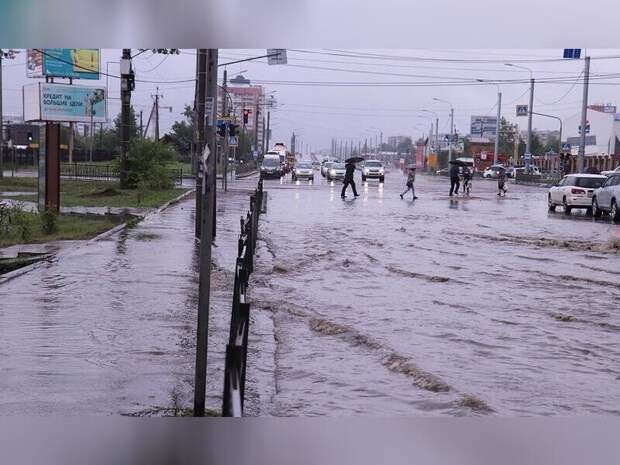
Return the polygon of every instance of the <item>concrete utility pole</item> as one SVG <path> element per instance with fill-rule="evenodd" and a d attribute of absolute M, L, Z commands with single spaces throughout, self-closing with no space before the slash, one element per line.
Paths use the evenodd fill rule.
<path fill-rule="evenodd" d="M 254 134 L 254 147 L 258 155 L 262 150 L 259 150 L 259 141 L 258 137 L 259 131 L 258 132 L 259 122 L 259 109 L 260 107 L 258 97 L 257 100 L 255 107 L 255 111 Z M 263 123 L 263 131 L 264 129 L 264 121 Z M 261 142 L 261 146 L 263 145 Z"/>
<path fill-rule="evenodd" d="M 160 140 L 159 133 L 159 97 L 160 97 L 159 93 L 159 89 L 157 86 L 156 90 L 155 99 L 155 141 L 159 141 Z"/>
<path fill-rule="evenodd" d="M 264 115 L 263 114 L 262 121 L 262 129 L 263 127 L 261 144 L 262 146 L 262 153 L 263 155 L 266 153 L 267 149 L 265 144 L 266 140 L 265 136 L 266 134 L 265 130 L 266 128 L 266 124 Z"/>
<path fill-rule="evenodd" d="M 499 145 L 500 138 L 501 118 L 501 105 L 502 93 L 498 91 L 497 116 L 496 135 L 495 139 L 494 156 L 494 165 L 497 165 L 498 161 Z"/>
<path fill-rule="evenodd" d="M 530 80 L 530 93 L 528 113 L 528 130 L 526 146 L 526 153 L 530 154 L 530 157 L 526 159 L 526 167 L 528 171 L 531 160 L 532 152 L 531 154 L 532 146 L 532 121 L 533 109 L 534 87 L 535 81 L 533 77 Z"/>
<path fill-rule="evenodd" d="M 227 70 L 228 69 L 224 68 L 223 75 L 223 108 L 223 116 L 225 123 L 225 132 L 224 139 L 222 143 L 223 152 L 222 157 L 223 157 L 220 161 L 220 166 L 221 168 L 225 167 L 228 161 L 229 153 L 228 141 L 229 135 L 229 128 L 228 123 L 230 122 L 226 119 L 229 117 L 228 101 L 227 78 Z M 224 186 L 226 174 L 225 171 L 222 182 L 223 188 Z"/>
<path fill-rule="evenodd" d="M 199 171 L 202 175 L 202 183 L 195 195 L 203 197 L 201 218 L 199 296 L 196 353 L 194 405 L 193 416 L 202 417 L 205 413 L 206 383 L 208 340 L 209 307 L 210 301 L 211 245 L 212 247 L 214 227 L 211 223 L 215 221 L 216 157 L 216 145 L 215 122 L 212 120 L 212 124 L 208 126 L 207 143 L 210 152 L 207 159 L 202 158 L 208 151 L 200 152 L 200 167 Z M 201 78 L 198 82 L 199 93 L 206 89 L 207 95 L 214 98 L 214 109 L 217 105 L 217 65 L 218 53 L 216 49 L 209 49 L 208 54 L 208 61 L 206 49 L 199 49 L 199 74 Z M 205 79 L 202 65 L 206 64 L 207 82 L 200 83 Z M 205 99 L 198 99 L 199 104 L 205 103 Z"/>
<path fill-rule="evenodd" d="M 121 147 L 121 157 L 120 184 L 121 188 L 126 187 L 127 179 L 127 157 L 129 149 L 129 136 L 131 112 L 131 94 L 130 77 L 133 72 L 131 68 L 131 49 L 126 48 L 122 50 L 121 69 Z"/>
<path fill-rule="evenodd" d="M 454 110 L 451 106 L 450 117 L 450 133 L 449 148 L 449 152 L 448 157 L 449 161 L 452 161 L 452 147 L 453 143 L 454 125 Z"/>
<path fill-rule="evenodd" d="M 141 138 L 144 137 L 143 128 L 143 110 L 140 110 L 140 134 Z"/>
<path fill-rule="evenodd" d="M 270 132 L 270 110 L 268 110 L 267 113 L 267 121 L 266 140 L 266 149 L 264 150 L 268 151 L 269 150 Z"/>
<path fill-rule="evenodd" d="M 3 90 L 2 75 L 2 65 L 3 59 L 14 59 L 17 52 L 16 50 L 10 49 L 6 50 L 0 49 L 0 179 L 3 178 L 3 169 L 4 141 L 3 111 L 2 88 Z"/>
<path fill-rule="evenodd" d="M 585 155 L 586 137 L 587 116 L 588 98 L 589 78 L 590 60 L 590 56 L 585 56 L 584 83 L 582 107 L 581 122 L 580 141 L 577 162 L 577 170 L 580 174 L 584 168 Z"/>
<path fill-rule="evenodd" d="M 209 77 L 207 71 L 208 55 L 211 53 L 206 49 L 197 49 L 196 75 L 197 79 L 196 83 L 195 92 L 194 112 L 195 116 L 194 121 L 194 161 L 196 177 L 196 193 L 195 220 L 195 237 L 201 237 L 202 214 L 203 211 L 202 202 L 203 196 L 199 195 L 201 191 L 202 187 L 203 170 L 202 155 L 205 143 L 205 103 Z M 215 152 L 212 145 L 211 146 L 213 156 Z"/>

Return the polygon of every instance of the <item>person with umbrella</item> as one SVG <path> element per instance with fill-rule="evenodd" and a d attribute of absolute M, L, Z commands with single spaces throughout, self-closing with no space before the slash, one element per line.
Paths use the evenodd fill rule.
<path fill-rule="evenodd" d="M 409 169 L 408 174 L 406 185 L 407 189 L 402 193 L 400 195 L 401 199 L 404 199 L 404 195 L 407 194 L 411 189 L 413 196 L 414 200 L 418 198 L 415 194 L 415 190 L 414 185 L 415 179 L 416 167 L 413 165 L 409 165 L 408 168 Z"/>
<path fill-rule="evenodd" d="M 458 194 L 460 183 L 459 175 L 460 173 L 460 166 L 461 164 L 456 161 L 450 161 L 449 163 L 452 165 L 449 170 L 451 185 L 449 196 L 453 196 L 453 193 Z"/>
<path fill-rule="evenodd" d="M 346 190 L 349 185 L 351 186 L 354 194 L 354 197 L 358 197 L 359 195 L 356 190 L 356 186 L 354 180 L 354 175 L 356 167 L 356 163 L 364 159 L 360 157 L 354 157 L 345 160 L 345 170 L 346 170 L 341 194 L 341 198 L 345 199 L 346 195 Z"/>

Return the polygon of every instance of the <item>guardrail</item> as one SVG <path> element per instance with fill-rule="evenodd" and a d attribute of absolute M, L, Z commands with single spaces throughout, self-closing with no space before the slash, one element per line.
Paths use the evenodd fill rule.
<path fill-rule="evenodd" d="M 245 218 L 241 217 L 241 231 L 238 243 L 238 255 L 236 260 L 229 340 L 226 349 L 222 417 L 243 417 L 249 327 L 250 319 L 250 306 L 247 300 L 247 294 L 249 279 L 254 267 L 254 256 L 257 240 L 259 215 L 265 211 L 266 205 L 262 179 L 259 180 L 257 189 L 250 197 L 250 209 Z"/>
<path fill-rule="evenodd" d="M 104 180 L 117 180 L 120 176 L 120 171 L 116 165 L 98 165 L 82 163 L 60 163 L 60 175 L 67 178 L 85 180 L 91 180 L 95 181 Z M 176 186 L 182 184 L 183 174 L 182 169 L 169 169 L 170 176 Z"/>
<path fill-rule="evenodd" d="M 561 178 L 553 176 L 540 175 L 526 174 L 517 173 L 515 177 L 515 184 L 532 184 L 541 185 L 539 184 L 548 185 L 554 185 L 558 183 Z"/>

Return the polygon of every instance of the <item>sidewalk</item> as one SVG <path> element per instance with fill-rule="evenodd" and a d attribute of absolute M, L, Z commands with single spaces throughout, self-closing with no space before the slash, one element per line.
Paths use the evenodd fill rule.
<path fill-rule="evenodd" d="M 151 215 L 135 227 L 115 233 L 104 239 L 76 249 L 0 286 L 0 325 L 3 329 L 3 337 L 0 341 L 0 415 L 19 414 L 88 414 L 169 415 L 192 407 L 198 288 L 198 245 L 193 236 L 195 197 L 191 196 L 162 212 Z M 218 192 L 218 226 L 216 244 L 213 250 L 213 263 L 208 369 L 208 408 L 220 410 L 223 382 L 224 352 L 229 329 L 233 273 L 240 219 L 249 206 L 249 194 L 257 182 L 253 179 L 234 183 L 228 193 Z"/>

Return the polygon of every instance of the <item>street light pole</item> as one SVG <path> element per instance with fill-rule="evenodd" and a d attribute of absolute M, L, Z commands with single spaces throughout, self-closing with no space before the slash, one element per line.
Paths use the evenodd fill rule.
<path fill-rule="evenodd" d="M 528 111 L 528 130 L 526 144 L 526 152 L 531 158 L 532 143 L 532 124 L 533 104 L 534 92 L 535 80 L 533 76 L 533 72 L 530 68 L 523 66 L 517 65 L 510 63 L 505 63 L 506 66 L 508 66 L 526 70 L 530 73 L 530 91 Z M 526 170 L 529 171 L 530 162 L 530 158 L 525 158 L 525 162 Z"/>
<path fill-rule="evenodd" d="M 497 165 L 498 161 L 499 147 L 500 138 L 501 116 L 501 109 L 502 93 L 498 91 L 497 115 L 496 132 L 494 152 L 494 165 Z"/>
<path fill-rule="evenodd" d="M 578 153 L 577 166 L 577 170 L 580 174 L 584 169 L 585 148 L 586 138 L 587 116 L 588 97 L 589 79 L 590 57 L 586 56 L 585 58 L 584 83 L 582 107 L 581 122 L 580 141 Z"/>

